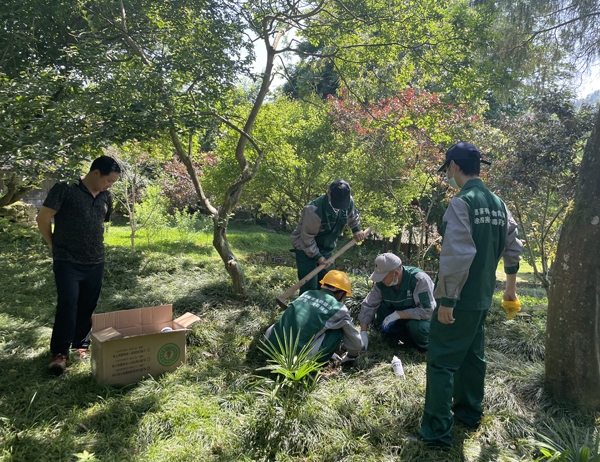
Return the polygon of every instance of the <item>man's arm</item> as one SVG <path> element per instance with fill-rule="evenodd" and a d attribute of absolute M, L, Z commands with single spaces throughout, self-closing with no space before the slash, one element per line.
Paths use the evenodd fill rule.
<path fill-rule="evenodd" d="M 455 197 L 450 202 L 443 219 L 447 222 L 441 251 L 437 286 L 435 292 L 435 298 L 442 298 L 438 312 L 438 320 L 442 323 L 446 324 L 455 322 L 452 313 L 460 296 L 461 291 L 467 279 L 472 262 L 476 254 L 476 247 L 471 234 L 471 226 L 468 206 L 462 199 Z"/>
<path fill-rule="evenodd" d="M 348 355 L 352 357 L 357 357 L 363 347 L 363 343 L 361 338 L 352 321 L 349 310 L 346 306 L 343 306 L 330 318 L 326 321 L 325 328 L 327 330 L 333 330 L 342 329 L 344 345 L 348 351 Z"/>
<path fill-rule="evenodd" d="M 113 209 L 113 198 L 111 193 L 109 191 L 108 194 L 108 203 L 107 212 L 103 221 L 107 223 L 111 221 L 111 217 Z"/>
<path fill-rule="evenodd" d="M 43 206 L 40 210 L 38 214 L 36 219 L 38 226 L 38 228 L 43 237 L 48 244 L 51 252 L 52 252 L 52 217 L 58 212 L 50 208 Z"/>
<path fill-rule="evenodd" d="M 344 337 L 343 336 L 343 341 L 346 348 L 349 356 L 354 357 L 358 356 L 360 352 L 363 348 L 363 342 L 359 333 L 355 328 L 352 322 L 348 312 L 347 318 L 347 322 L 343 324 L 342 328 Z"/>
<path fill-rule="evenodd" d="M 520 256 L 523 250 L 523 243 L 517 238 L 518 234 L 518 227 L 516 222 L 509 211 L 505 206 L 507 221 L 507 230 L 505 244 L 505 248 L 502 255 L 504 263 L 505 273 L 508 275 L 516 274 L 519 269 Z"/>
<path fill-rule="evenodd" d="M 363 301 L 361 305 L 361 310 L 358 317 L 361 327 L 361 331 L 366 331 L 369 325 L 373 320 L 381 302 L 383 300 L 381 292 L 378 286 L 375 284 Z"/>
<path fill-rule="evenodd" d="M 362 241 L 365 237 L 365 233 L 361 230 L 360 226 L 361 226 L 359 214 L 352 199 L 352 210 L 348 218 L 348 226 L 350 227 L 353 234 L 353 238 L 358 242 Z"/>
<path fill-rule="evenodd" d="M 507 220 L 507 231 L 505 243 L 505 248 L 503 252 L 504 269 L 506 274 L 506 286 L 503 298 L 504 301 L 517 301 L 518 299 L 516 292 L 516 278 L 519 268 L 520 256 L 523 250 L 523 243 L 517 238 L 518 234 L 518 225 L 505 205 Z"/>
<path fill-rule="evenodd" d="M 518 299 L 516 292 L 516 273 L 514 274 L 506 274 L 506 287 L 504 292 L 503 301 L 517 301 Z"/>
<path fill-rule="evenodd" d="M 447 222 L 441 251 L 437 286 L 434 294 L 436 298 L 442 298 L 441 306 L 455 307 L 461 291 L 468 277 L 470 267 L 476 254 L 476 247 L 471 234 L 471 227 L 468 206 L 461 198 L 452 198 L 443 219 Z"/>
<path fill-rule="evenodd" d="M 292 236 L 292 243 L 294 247 L 303 251 L 310 258 L 317 260 L 324 258 L 321 254 L 316 242 L 316 237 L 319 232 L 321 225 L 321 218 L 315 213 L 316 207 L 312 205 L 306 205 L 302 212 L 300 221 L 296 230 Z"/>

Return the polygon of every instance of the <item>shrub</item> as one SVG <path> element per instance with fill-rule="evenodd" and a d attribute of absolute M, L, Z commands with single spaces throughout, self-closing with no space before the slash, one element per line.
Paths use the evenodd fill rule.
<path fill-rule="evenodd" d="M 543 455 L 536 461 L 549 460 L 563 462 L 600 462 L 600 432 L 597 430 L 590 435 L 589 428 L 584 435 L 572 422 L 560 422 L 553 422 L 553 427 L 547 426 L 552 436 L 539 435 L 544 441 L 538 443 L 539 448 Z"/>
<path fill-rule="evenodd" d="M 166 200 L 161 194 L 161 187 L 154 185 L 146 187 L 144 201 L 137 207 L 136 215 L 139 228 L 145 230 L 148 246 L 152 240 L 155 240 L 161 236 L 162 232 L 168 225 L 168 219 L 166 211 Z"/>

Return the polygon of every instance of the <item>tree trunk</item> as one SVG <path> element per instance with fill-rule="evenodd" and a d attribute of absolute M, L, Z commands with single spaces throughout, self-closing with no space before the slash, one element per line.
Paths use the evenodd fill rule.
<path fill-rule="evenodd" d="M 241 266 L 236 259 L 229 247 L 227 237 L 227 230 L 228 220 L 217 216 L 214 219 L 213 246 L 216 249 L 225 265 L 225 267 L 231 278 L 236 295 L 240 298 L 246 298 L 248 294 L 246 288 L 244 275 Z"/>
<path fill-rule="evenodd" d="M 401 250 L 401 242 L 403 230 L 401 229 L 398 233 L 394 238 L 392 242 L 392 252 L 398 255 Z"/>
<path fill-rule="evenodd" d="M 10 173 L 4 181 L 5 193 L 0 198 L 0 207 L 8 206 L 20 200 L 30 191 L 35 187 L 35 184 L 29 184 L 31 183 L 24 184 L 20 178 L 14 173 Z"/>
<path fill-rule="evenodd" d="M 600 410 L 600 395 L 598 388 L 600 380 L 600 111 L 592 133 L 587 142 L 580 169 L 577 191 L 567 211 L 558 245 L 553 274 L 550 287 L 546 341 L 546 377 L 552 391 L 557 397 L 589 410 Z"/>
<path fill-rule="evenodd" d="M 285 212 L 282 212 L 281 217 L 281 229 L 284 231 L 286 231 L 287 227 L 287 216 Z"/>

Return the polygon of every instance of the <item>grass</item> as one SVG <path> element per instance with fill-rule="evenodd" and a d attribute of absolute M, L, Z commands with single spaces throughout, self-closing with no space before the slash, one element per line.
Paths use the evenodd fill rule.
<path fill-rule="evenodd" d="M 540 282 L 535 279 L 533 268 L 527 261 L 521 259 L 519 266 L 519 271 L 517 275 L 517 282 L 520 283 L 527 283 L 527 284 L 539 286 L 539 288 L 543 290 Z M 500 260 L 496 273 L 497 280 L 502 281 L 506 281 L 506 275 L 504 272 L 504 265 L 502 260 Z"/>
<path fill-rule="evenodd" d="M 596 423 L 593 415 L 581 414 L 554 400 L 545 389 L 542 358 L 546 311 L 530 309 L 547 301 L 530 295 L 520 299 L 533 318 L 506 322 L 497 293 L 488 320 L 487 354 L 488 360 L 484 421 L 476 432 L 457 424 L 454 431 L 456 443 L 449 453 L 430 450 L 411 438 L 419 428 L 425 393 L 425 364 L 421 355 L 372 332 L 369 351 L 361 355 L 350 370 L 327 365 L 315 390 L 291 415 L 265 394 L 257 393 L 258 375 L 269 376 L 268 372 L 256 370 L 266 365 L 267 356 L 260 350 L 263 331 L 281 315 L 273 299 L 297 280 L 287 235 L 280 235 L 255 226 L 232 226 L 228 235 L 235 255 L 243 262 L 250 295 L 244 302 L 235 299 L 226 273 L 207 233 L 195 233 L 190 240 L 180 242 L 174 229 L 164 233 L 162 240 L 148 246 L 142 234 L 134 254 L 129 247 L 129 231 L 124 225 L 111 226 L 108 236 L 106 276 L 98 311 L 112 311 L 172 302 L 176 316 L 190 310 L 202 319 L 188 333 L 188 362 L 175 372 L 122 387 L 99 385 L 91 376 L 89 362 L 74 360 L 65 375 L 55 378 L 46 372 L 56 296 L 48 250 L 36 230 L 15 226 L 0 235 L 0 437 L 0 461 L 288 461 L 528 461 L 540 457 L 536 441 L 556 421 L 584 432 Z M 335 265 L 350 272 L 356 298 L 348 304 L 356 319 L 361 301 L 370 288 L 368 277 L 377 249 L 359 246 L 346 253 Z M 402 357 L 407 381 L 397 381 L 389 364 L 394 355 Z"/>

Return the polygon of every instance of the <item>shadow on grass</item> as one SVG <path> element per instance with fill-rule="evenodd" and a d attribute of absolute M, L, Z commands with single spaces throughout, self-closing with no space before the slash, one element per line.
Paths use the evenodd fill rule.
<path fill-rule="evenodd" d="M 21 355 L 5 356 L 0 359 L 0 368 L 3 372 L 0 382 L 0 386 L 4 391 L 4 399 L 0 405 L 0 414 L 10 418 L 14 427 L 25 428 L 35 424 L 38 420 L 51 419 L 57 417 L 63 417 L 75 408 L 84 404 L 89 405 L 104 399 L 102 395 L 107 395 L 108 387 L 97 383 L 93 378 L 88 367 L 82 366 L 80 360 L 74 359 L 70 360 L 67 370 L 62 376 L 56 377 L 49 372 L 48 367 L 50 355 L 47 350 L 40 354 L 28 358 Z"/>
<path fill-rule="evenodd" d="M 89 365 L 77 359 L 73 359 L 63 376 L 55 377 L 48 372 L 49 355 L 42 354 L 28 358 L 21 356 L 3 357 L 0 361 L 0 387 L 3 391 L 0 407 L 2 443 L 0 447 L 13 457 L 9 460 L 38 461 L 74 460 L 73 455 L 85 451 L 95 453 L 99 460 L 127 460 L 126 454 L 134 454 L 136 441 L 132 436 L 138 432 L 139 422 L 148 412 L 152 412 L 158 404 L 160 397 L 154 394 L 140 394 L 137 390 L 140 384 L 123 387 L 100 385 L 91 375 Z"/>

